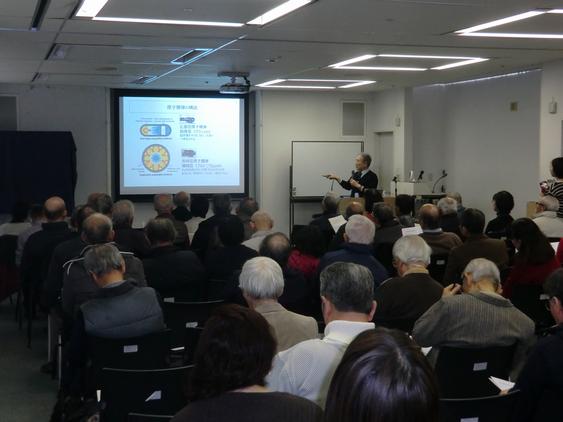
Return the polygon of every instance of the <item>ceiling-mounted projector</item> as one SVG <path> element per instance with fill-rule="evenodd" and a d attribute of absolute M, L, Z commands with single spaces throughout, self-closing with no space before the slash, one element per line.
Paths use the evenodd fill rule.
<path fill-rule="evenodd" d="M 219 92 L 222 94 L 248 94 L 250 87 L 250 81 L 248 80 L 249 72 L 221 72 L 217 74 L 220 77 L 230 77 L 232 82 L 224 84 L 220 87 Z M 237 82 L 237 78 L 245 80 L 243 82 Z"/>

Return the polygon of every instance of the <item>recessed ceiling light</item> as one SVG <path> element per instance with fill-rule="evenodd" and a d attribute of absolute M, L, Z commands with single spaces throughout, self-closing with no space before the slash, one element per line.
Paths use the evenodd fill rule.
<path fill-rule="evenodd" d="M 405 67 L 378 66 L 343 66 L 341 67 L 337 67 L 337 69 L 358 70 L 367 70 L 388 71 L 426 71 L 428 68 Z"/>
<path fill-rule="evenodd" d="M 142 23 L 163 24 L 172 25 L 205 26 L 228 27 L 241 27 L 245 25 L 243 23 L 223 22 L 203 21 L 181 20 L 157 19 L 134 18 L 122 17 L 93 17 L 93 20 L 98 21 L 118 22 L 135 23 Z"/>
<path fill-rule="evenodd" d="M 430 68 L 436 70 L 444 70 L 462 66 L 468 65 L 485 61 L 490 60 L 487 58 L 473 58 L 471 59 L 452 63 L 440 66 Z"/>
<path fill-rule="evenodd" d="M 369 54 L 368 55 L 364 55 L 354 58 L 333 64 L 328 66 L 333 68 L 346 66 L 346 65 L 363 61 L 373 58 L 377 57 L 377 55 Z"/>
<path fill-rule="evenodd" d="M 268 88 L 277 88 L 296 89 L 334 89 L 337 87 L 331 86 L 324 86 L 304 85 L 271 85 L 273 86 L 268 86 Z"/>
<path fill-rule="evenodd" d="M 513 22 L 522 20 L 546 13 L 546 10 L 534 10 L 500 19 L 499 19 L 482 24 L 468 28 L 456 31 L 454 32 L 460 34 L 464 34 L 483 30 Z"/>
<path fill-rule="evenodd" d="M 458 34 L 463 36 L 482 37 L 514 38 L 547 39 L 563 39 L 563 34 L 546 34 L 524 33 L 501 33 L 479 32 L 469 33 Z"/>
<path fill-rule="evenodd" d="M 206 48 L 197 48 L 189 51 L 178 57 L 174 59 L 170 62 L 171 64 L 184 65 L 191 63 L 203 57 L 213 50 L 212 49 Z"/>
<path fill-rule="evenodd" d="M 371 84 L 376 83 L 376 81 L 357 81 L 359 82 L 351 83 L 346 85 L 338 86 L 338 88 L 343 89 L 356 87 Z"/>
<path fill-rule="evenodd" d="M 84 0 L 82 3 L 75 16 L 80 17 L 95 17 L 105 5 L 109 0 Z"/>
<path fill-rule="evenodd" d="M 259 87 L 264 87 L 269 86 L 271 85 L 280 83 L 285 81 L 285 79 L 277 79 L 273 80 L 259 84 L 255 85 Z"/>
<path fill-rule="evenodd" d="M 284 88 L 297 89 L 301 88 L 306 89 L 325 89 L 346 88 L 350 88 L 374 83 L 377 81 L 364 81 L 352 80 L 330 79 L 276 79 L 271 81 L 266 82 L 256 85 L 257 87 L 278 88 Z M 329 86 L 323 85 L 324 86 L 313 85 L 278 85 L 284 82 L 303 82 L 336 83 L 345 83 L 345 85 L 335 86 Z"/>
<path fill-rule="evenodd" d="M 257 25 L 262 26 L 296 10 L 316 0 L 289 0 L 272 9 L 250 21 L 247 22 L 248 25 Z"/>
<path fill-rule="evenodd" d="M 450 59 L 455 60 L 457 59 L 462 60 L 469 59 L 473 59 L 473 57 L 451 56 L 426 55 L 422 55 L 400 54 L 379 54 L 378 57 L 397 58 L 408 58 L 431 59 Z"/>

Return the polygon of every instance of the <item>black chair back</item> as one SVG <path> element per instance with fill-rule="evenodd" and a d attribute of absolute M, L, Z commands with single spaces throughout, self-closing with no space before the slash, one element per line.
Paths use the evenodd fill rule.
<path fill-rule="evenodd" d="M 222 299 L 217 301 L 197 302 L 172 302 L 164 301 L 163 306 L 163 310 L 165 322 L 168 328 L 172 329 L 172 347 L 179 347 L 184 346 L 185 334 L 186 327 L 191 326 L 203 326 L 215 308 L 223 303 Z"/>
<path fill-rule="evenodd" d="M 435 368 L 441 392 L 441 397 L 446 398 L 484 397 L 498 394 L 498 388 L 489 381 L 489 377 L 492 376 L 503 379 L 508 379 L 515 349 L 515 345 L 483 348 L 469 348 L 441 347 L 439 353 Z"/>
<path fill-rule="evenodd" d="M 184 361 L 185 365 L 192 365 L 194 362 L 194 357 L 198 342 L 204 327 L 186 327 L 185 330 L 184 356 Z"/>
<path fill-rule="evenodd" d="M 520 392 L 514 391 L 504 395 L 496 395 L 478 398 L 444 399 L 440 399 L 440 422 L 508 422 L 512 421 L 514 411 Z M 457 381 L 463 382 L 461 379 Z"/>
<path fill-rule="evenodd" d="M 139 413 L 151 415 L 174 415 L 187 404 L 185 396 L 185 388 L 192 366 L 184 366 L 175 368 L 144 370 L 139 370 L 104 368 L 102 372 L 101 400 L 105 406 L 102 415 L 103 421 L 122 421 L 127 420 L 127 415 L 131 413 Z"/>
<path fill-rule="evenodd" d="M 173 415 L 152 415 L 136 413 L 130 413 L 127 418 L 127 422 L 163 422 L 170 421 L 173 417 Z"/>
<path fill-rule="evenodd" d="M 228 285 L 228 281 L 221 279 L 209 279 L 206 284 L 206 296 L 208 301 L 223 300 L 225 296 L 225 292 Z"/>
<path fill-rule="evenodd" d="M 545 306 L 545 300 L 549 298 L 544 294 L 542 285 L 530 285 L 514 284 L 511 297 L 511 302 L 521 311 L 534 321 L 539 328 L 549 327 L 555 323 L 550 313 Z"/>
<path fill-rule="evenodd" d="M 15 253 L 17 245 L 17 236 L 11 235 L 2 235 L 0 238 L 0 303 L 7 297 L 18 291 L 19 287 L 19 273 L 15 263 Z"/>
<path fill-rule="evenodd" d="M 448 261 L 448 256 L 450 255 L 444 254 L 432 254 L 431 257 L 431 261 L 427 269 L 428 269 L 430 276 L 435 280 L 443 284 L 452 282 L 452 280 L 444 280 L 445 271 Z"/>
<path fill-rule="evenodd" d="M 396 274 L 396 270 L 393 265 L 393 259 L 392 250 L 395 243 L 388 242 L 383 243 L 379 243 L 376 245 L 374 245 L 373 252 L 375 258 L 384 266 L 388 273 L 390 277 L 394 277 Z"/>

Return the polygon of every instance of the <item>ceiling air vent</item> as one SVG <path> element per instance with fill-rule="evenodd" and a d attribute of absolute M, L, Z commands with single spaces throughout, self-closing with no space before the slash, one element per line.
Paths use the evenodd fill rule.
<path fill-rule="evenodd" d="M 179 65 L 184 65 L 192 62 L 208 54 L 212 50 L 210 49 L 196 48 L 198 49 L 193 49 L 178 57 L 169 63 Z"/>

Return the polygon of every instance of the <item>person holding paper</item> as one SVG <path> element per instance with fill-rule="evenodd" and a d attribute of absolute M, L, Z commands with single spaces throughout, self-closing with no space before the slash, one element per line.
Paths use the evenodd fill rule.
<path fill-rule="evenodd" d="M 359 153 L 355 159 L 355 171 L 352 172 L 352 176 L 347 180 L 344 180 L 333 174 L 328 174 L 324 176 L 331 180 L 336 180 L 344 189 L 352 191 L 350 197 L 354 197 L 358 196 L 363 197 L 366 190 L 369 189 L 376 189 L 378 184 L 378 178 L 376 174 L 369 169 L 372 160 L 370 155 L 366 153 Z"/>

